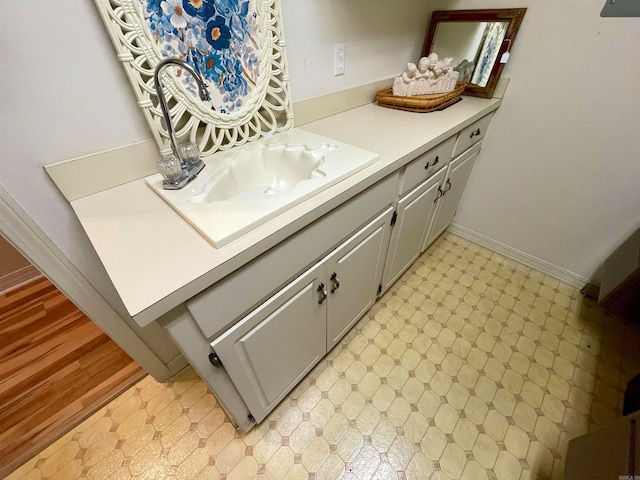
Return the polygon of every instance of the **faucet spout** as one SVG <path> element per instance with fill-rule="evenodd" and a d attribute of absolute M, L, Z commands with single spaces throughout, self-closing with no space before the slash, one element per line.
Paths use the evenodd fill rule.
<path fill-rule="evenodd" d="M 183 157 L 176 137 L 162 85 L 160 77 L 162 72 L 167 66 L 172 65 L 179 66 L 191 74 L 195 80 L 198 88 L 200 98 L 204 101 L 210 100 L 210 96 L 205 82 L 199 73 L 192 67 L 181 59 L 175 58 L 168 58 L 159 62 L 154 71 L 154 81 L 156 90 L 168 133 L 170 138 L 172 149 L 179 162 L 177 166 L 180 170 L 179 178 L 176 178 L 178 172 L 173 171 L 169 176 L 163 169 L 159 169 L 164 177 L 163 188 L 169 190 L 175 190 L 180 189 L 195 178 L 205 165 L 201 158 L 199 158 L 199 152 L 194 144 L 196 154 L 195 158 L 188 157 L 188 162 Z"/>
<path fill-rule="evenodd" d="M 205 82 L 197 71 L 183 60 L 176 58 L 166 58 L 159 62 L 154 71 L 154 83 L 158 96 L 174 154 L 179 158 L 182 164 L 183 160 L 180 156 L 177 139 L 176 138 L 167 103 L 164 93 L 160 77 L 161 73 L 167 66 L 172 65 L 181 67 L 192 75 L 196 82 L 201 100 L 206 101 L 210 100 L 210 95 Z"/>

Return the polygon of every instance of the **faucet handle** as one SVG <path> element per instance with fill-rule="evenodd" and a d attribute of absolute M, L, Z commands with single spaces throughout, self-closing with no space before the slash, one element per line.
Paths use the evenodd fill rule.
<path fill-rule="evenodd" d="M 158 169 L 162 176 L 165 182 L 163 183 L 172 183 L 176 182 L 181 179 L 182 173 L 182 168 L 181 163 L 179 158 L 173 154 L 167 156 L 160 159 L 157 163 Z"/>
<path fill-rule="evenodd" d="M 179 152 L 179 156 L 188 168 L 190 168 L 195 165 L 199 163 L 200 159 L 200 152 L 198 146 L 192 142 L 181 144 L 178 147 Z"/>

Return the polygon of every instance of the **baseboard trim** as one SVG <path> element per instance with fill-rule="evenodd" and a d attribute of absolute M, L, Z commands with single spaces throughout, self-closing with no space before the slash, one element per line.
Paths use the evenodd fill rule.
<path fill-rule="evenodd" d="M 189 364 L 184 356 L 181 355 L 168 363 L 167 367 L 170 371 L 172 375 L 174 375 L 186 368 Z"/>
<path fill-rule="evenodd" d="M 537 257 L 521 251 L 462 226 L 455 224 L 451 224 L 448 228 L 449 232 L 475 243 L 511 259 L 518 262 L 533 268 L 549 276 L 580 289 L 591 281 L 586 278 L 550 263 Z"/>
<path fill-rule="evenodd" d="M 599 299 L 599 295 L 600 289 L 599 287 L 591 283 L 588 283 L 580 290 L 583 295 L 594 299 L 597 300 Z"/>
<path fill-rule="evenodd" d="M 14 290 L 24 286 L 32 282 L 40 279 L 43 275 L 39 270 L 32 265 L 29 265 L 14 272 L 8 274 L 1 278 L 0 279 L 0 295 L 4 295 L 9 293 Z"/>

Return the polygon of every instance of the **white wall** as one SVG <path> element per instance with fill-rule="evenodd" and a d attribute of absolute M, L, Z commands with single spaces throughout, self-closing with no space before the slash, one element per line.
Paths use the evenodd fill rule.
<path fill-rule="evenodd" d="M 455 222 L 467 228 L 585 278 L 591 278 L 609 253 L 640 225 L 640 143 L 638 130 L 640 115 L 640 96 L 637 89 L 640 76 L 640 18 L 599 18 L 604 0 L 493 0 L 490 5 L 481 0 L 437 0 L 431 3 L 434 9 L 501 8 L 520 6 L 528 8 L 511 57 L 502 74 L 511 79 L 504 103 L 495 116 Z"/>
<path fill-rule="evenodd" d="M 431 10 L 431 3 L 426 0 L 335 0 L 282 0 L 283 17 L 293 101 L 299 101 L 393 77 L 404 70 L 408 61 L 417 62 L 422 49 Z M 346 42 L 346 71 L 344 76 L 334 77 L 334 43 Z"/>

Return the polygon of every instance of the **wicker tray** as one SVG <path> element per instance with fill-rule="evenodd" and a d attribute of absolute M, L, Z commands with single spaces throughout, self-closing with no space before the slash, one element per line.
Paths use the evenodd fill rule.
<path fill-rule="evenodd" d="M 467 84 L 459 81 L 453 91 L 444 93 L 418 96 L 397 96 L 392 94 L 392 87 L 385 88 L 377 92 L 375 98 L 379 105 L 390 108 L 423 113 L 441 110 L 459 101 L 461 95 Z"/>

